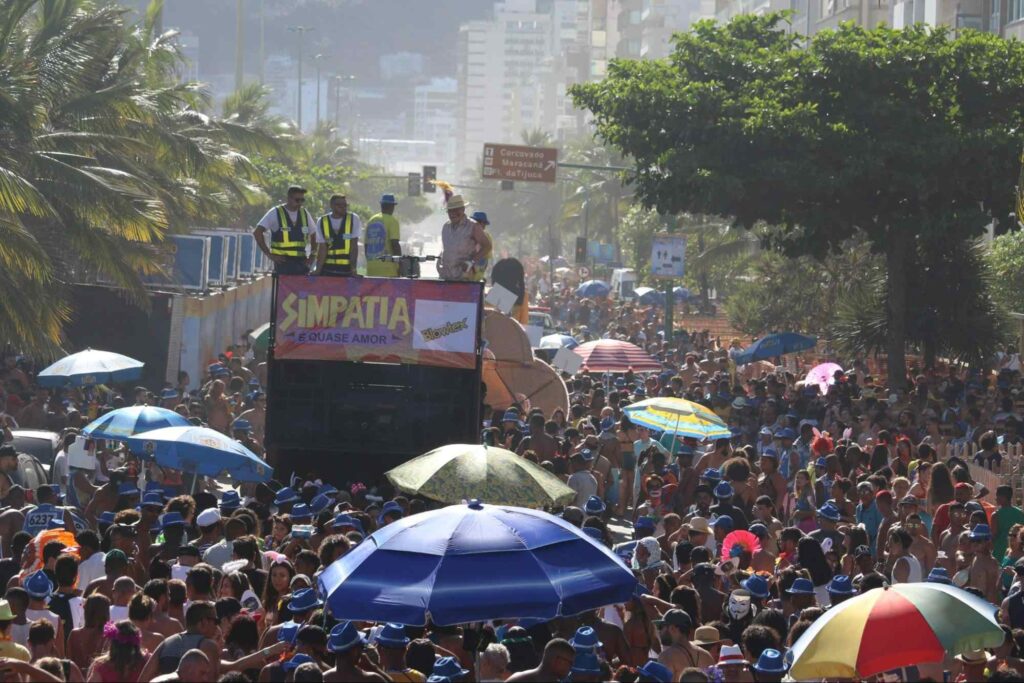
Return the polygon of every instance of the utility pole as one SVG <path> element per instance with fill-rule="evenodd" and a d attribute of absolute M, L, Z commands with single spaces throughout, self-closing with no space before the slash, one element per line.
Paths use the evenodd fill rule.
<path fill-rule="evenodd" d="M 316 73 L 316 107 L 315 126 L 319 128 L 321 107 L 321 95 L 320 91 L 321 85 L 321 63 L 325 57 L 322 53 L 318 53 L 314 58 Z"/>
<path fill-rule="evenodd" d="M 297 96 L 297 118 L 296 125 L 297 131 L 301 133 L 302 127 L 302 102 L 303 74 L 302 69 L 304 40 L 307 32 L 313 31 L 315 27 L 299 26 L 289 26 L 288 31 L 297 33 L 298 37 L 298 42 L 297 77 L 298 81 Z"/>
<path fill-rule="evenodd" d="M 235 91 L 242 89 L 244 76 L 244 31 L 243 8 L 243 0 L 236 0 L 236 35 L 235 58 Z"/>
<path fill-rule="evenodd" d="M 264 85 L 265 75 L 265 0 L 259 0 L 259 38 L 258 42 L 259 46 L 258 65 L 258 78 L 260 85 Z"/>

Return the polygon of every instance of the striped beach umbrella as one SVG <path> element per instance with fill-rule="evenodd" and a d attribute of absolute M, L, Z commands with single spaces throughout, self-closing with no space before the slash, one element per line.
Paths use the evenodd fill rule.
<path fill-rule="evenodd" d="M 936 583 L 909 583 L 874 589 L 831 608 L 802 635 L 791 650 L 792 662 L 790 674 L 796 680 L 847 678 L 867 678 L 882 672 L 923 663 L 943 661 L 944 657 L 997 646 L 1003 643 L 1004 635 L 995 618 L 996 606 L 959 588 Z"/>
<path fill-rule="evenodd" d="M 729 428 L 719 416 L 702 405 L 683 399 L 671 397 L 657 397 L 648 399 L 627 406 L 623 409 L 633 423 L 657 431 L 700 439 L 715 439 L 732 437 Z"/>
<path fill-rule="evenodd" d="M 662 369 L 661 364 L 636 345 L 621 340 L 605 339 L 583 343 L 572 351 L 582 357 L 584 366 L 591 372 L 605 372 L 622 373 L 632 370 L 636 372 L 656 372 Z"/>

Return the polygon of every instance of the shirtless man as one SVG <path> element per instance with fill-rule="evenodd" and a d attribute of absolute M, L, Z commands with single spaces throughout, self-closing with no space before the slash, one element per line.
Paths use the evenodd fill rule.
<path fill-rule="evenodd" d="M 356 628 L 355 624 L 351 622 L 341 622 L 332 629 L 328 641 L 328 650 L 335 654 L 335 667 L 325 672 L 323 678 L 325 682 L 369 681 L 386 681 L 390 680 L 364 656 L 366 642 L 365 638 Z M 371 671 L 360 667 L 371 667 Z"/>
<path fill-rule="evenodd" d="M 787 482 L 778 470 L 778 454 L 774 448 L 766 448 L 762 453 L 759 461 L 759 465 L 762 473 L 758 480 L 758 491 L 760 495 L 768 496 L 776 509 L 780 508 L 787 491 Z"/>
<path fill-rule="evenodd" d="M 715 440 L 713 450 L 703 454 L 697 462 L 695 468 L 696 471 L 701 473 L 710 468 L 719 469 L 730 456 L 731 452 L 729 439 L 725 438 Z"/>
<path fill-rule="evenodd" d="M 693 667 L 705 669 L 715 664 L 709 652 L 691 643 L 694 627 L 692 621 L 688 613 L 680 609 L 673 609 L 668 611 L 656 625 L 661 627 L 663 640 L 671 640 L 670 644 L 663 649 L 658 658 L 658 662 L 671 669 L 673 676 L 672 680 L 679 680 L 684 670 Z"/>
<path fill-rule="evenodd" d="M 1000 565 L 992 555 L 992 548 L 991 535 L 988 525 L 980 524 L 970 532 L 969 539 L 974 553 L 974 557 L 969 570 L 969 585 L 982 591 L 988 601 L 994 604 L 999 604 L 999 583 L 1001 572 Z"/>
<path fill-rule="evenodd" d="M 239 415 L 239 419 L 247 420 L 251 424 L 253 438 L 262 445 L 265 435 L 266 405 L 266 397 L 262 391 L 257 390 L 252 393 L 252 400 L 253 408 L 245 411 Z"/>
<path fill-rule="evenodd" d="M 911 513 L 902 527 L 914 538 L 909 551 L 917 558 L 921 565 L 922 571 L 925 575 L 935 566 L 937 551 L 934 545 L 927 536 L 925 526 L 918 513 Z"/>
<path fill-rule="evenodd" d="M 954 502 L 950 507 L 949 511 L 950 527 L 941 533 L 939 549 L 945 553 L 945 559 L 939 561 L 940 565 L 945 567 L 950 577 L 956 573 L 955 558 L 960 542 L 960 535 L 964 530 L 967 517 L 963 503 Z"/>
<path fill-rule="evenodd" d="M 225 385 L 222 380 L 217 379 L 212 382 L 208 393 L 204 399 L 208 423 L 211 428 L 226 434 L 233 418 L 227 397 L 224 392 Z"/>
<path fill-rule="evenodd" d="M 166 638 L 185 630 L 180 621 L 168 615 L 169 599 L 167 581 L 163 579 L 152 579 L 144 585 L 143 594 L 154 601 L 154 611 L 152 625 L 152 629 Z"/>
<path fill-rule="evenodd" d="M 522 439 L 516 452 L 521 455 L 527 450 L 532 450 L 538 455 L 538 461 L 552 460 L 557 456 L 558 442 L 546 432 L 546 422 L 543 415 L 535 414 L 529 418 L 529 434 Z"/>
<path fill-rule="evenodd" d="M 544 682 L 549 681 L 566 680 L 572 668 L 575 656 L 575 651 L 569 642 L 561 638 L 556 638 L 549 641 L 544 648 L 541 662 L 537 667 L 519 672 L 506 679 L 507 683 Z M 325 677 L 325 681 L 330 680 Z"/>
<path fill-rule="evenodd" d="M 602 648 L 604 652 L 606 661 L 613 662 L 626 663 L 628 655 L 628 645 L 621 627 L 605 620 L 601 616 L 601 610 L 582 613 L 579 617 L 580 626 L 589 626 L 593 628 L 602 644 Z"/>

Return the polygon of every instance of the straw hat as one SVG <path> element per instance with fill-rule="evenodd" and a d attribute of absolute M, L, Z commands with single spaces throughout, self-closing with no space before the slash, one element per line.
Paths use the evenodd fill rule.
<path fill-rule="evenodd" d="M 451 197 L 447 202 L 446 206 L 447 210 L 452 210 L 461 208 L 465 208 L 468 204 L 468 203 L 461 194 L 456 194 Z"/>

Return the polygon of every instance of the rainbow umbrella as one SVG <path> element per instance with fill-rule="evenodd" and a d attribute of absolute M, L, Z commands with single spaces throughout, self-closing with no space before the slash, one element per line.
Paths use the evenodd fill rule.
<path fill-rule="evenodd" d="M 702 405 L 683 399 L 671 397 L 656 397 L 631 404 L 624 409 L 632 422 L 656 431 L 702 439 L 731 438 L 731 433 L 728 427 L 719 416 Z"/>
<path fill-rule="evenodd" d="M 810 627 L 793 646 L 790 674 L 796 680 L 831 678 L 867 678 L 882 672 L 924 662 L 941 662 L 947 655 L 957 655 L 966 651 L 995 647 L 1003 643 L 1004 635 L 995 618 L 996 606 L 957 587 L 934 583 L 909 583 L 874 589 L 831 608 Z"/>

